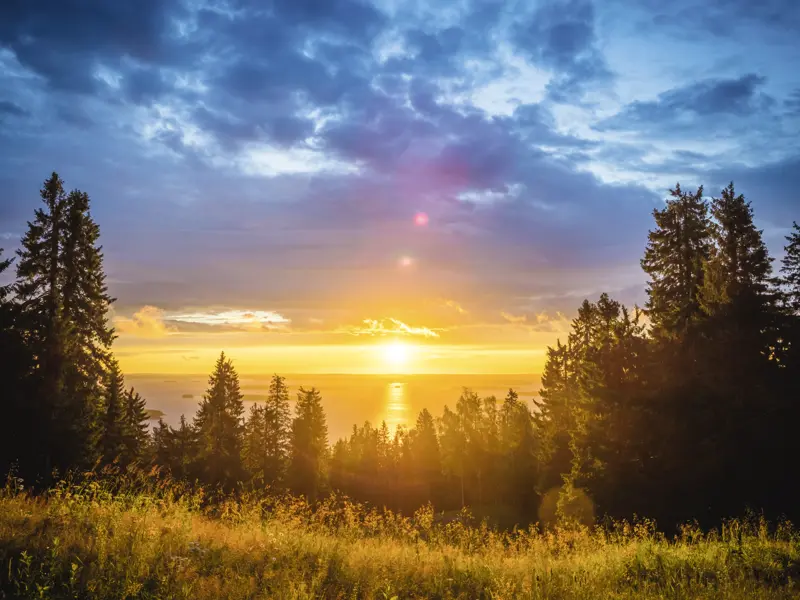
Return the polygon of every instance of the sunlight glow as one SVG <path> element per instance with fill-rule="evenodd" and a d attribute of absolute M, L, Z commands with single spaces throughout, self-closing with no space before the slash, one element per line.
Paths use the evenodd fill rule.
<path fill-rule="evenodd" d="M 409 360 L 410 349 L 408 345 L 401 341 L 394 341 L 384 345 L 383 350 L 384 359 L 387 365 L 393 368 L 397 368 L 405 366 Z"/>

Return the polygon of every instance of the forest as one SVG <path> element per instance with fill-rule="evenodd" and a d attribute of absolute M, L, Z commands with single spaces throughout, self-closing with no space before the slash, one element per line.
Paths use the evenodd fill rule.
<path fill-rule="evenodd" d="M 281 375 L 274 375 L 266 400 L 246 409 L 233 360 L 221 352 L 196 413 L 173 428 L 161 422 L 149 427 L 145 399 L 127 384 L 112 351 L 115 334 L 108 315 L 112 302 L 104 271 L 99 225 L 91 217 L 88 193 L 67 190 L 56 172 L 42 184 L 41 201 L 14 257 L 0 257 L 0 269 L 16 276 L 0 293 L 0 366 L 1 371 L 0 471 L 38 494 L 71 473 L 140 472 L 223 494 L 291 494 L 319 507 L 333 494 L 409 516 L 426 507 L 444 519 L 466 509 L 502 528 L 600 523 L 645 516 L 669 533 L 688 521 L 715 528 L 723 519 L 752 513 L 775 519 L 799 517 L 800 495 L 797 490 L 800 406 L 800 227 L 794 222 L 779 265 L 774 265 L 748 202 L 731 184 L 709 199 L 702 187 L 687 191 L 676 185 L 662 207 L 655 210 L 640 265 L 648 277 L 646 306 L 627 308 L 604 293 L 579 305 L 568 336 L 548 349 L 539 397 L 531 407 L 510 390 L 504 398 L 480 397 L 468 389 L 438 416 L 423 409 L 413 427 L 390 431 L 386 424 L 355 424 L 349 437 L 329 445 L 322 391 L 302 388 L 293 400 Z"/>

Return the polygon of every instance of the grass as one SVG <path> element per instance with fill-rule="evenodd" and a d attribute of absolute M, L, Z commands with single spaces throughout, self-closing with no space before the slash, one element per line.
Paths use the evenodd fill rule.
<path fill-rule="evenodd" d="M 610 528 L 562 528 L 542 533 L 533 528 L 524 531 L 498 532 L 465 518 L 439 524 L 428 507 L 410 518 L 358 506 L 342 498 L 331 498 L 313 510 L 302 500 L 251 495 L 210 501 L 203 490 L 192 492 L 179 485 L 140 474 L 117 481 L 89 477 L 79 482 L 63 482 L 37 497 L 12 484 L 0 492 L 0 598 L 232 598 L 373 598 L 377 599 L 434 598 L 666 599 L 685 598 L 754 599 L 800 598 L 800 535 L 787 524 L 772 528 L 757 519 L 729 521 L 720 530 L 704 533 L 693 527 L 684 527 L 680 536 L 668 540 L 649 523 L 619 523 Z"/>

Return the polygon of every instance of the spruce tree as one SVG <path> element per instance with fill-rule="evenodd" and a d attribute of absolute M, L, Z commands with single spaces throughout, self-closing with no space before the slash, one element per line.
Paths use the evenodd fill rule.
<path fill-rule="evenodd" d="M 532 416 L 528 407 L 519 401 L 518 394 L 510 388 L 501 409 L 501 420 L 500 435 L 502 460 L 501 465 L 503 476 L 501 482 L 501 496 L 504 502 L 515 507 L 520 517 L 532 516 L 537 505 L 537 498 L 536 488 L 539 482 L 539 463 L 538 458 L 539 450 Z"/>
<path fill-rule="evenodd" d="M 255 480 L 263 484 L 263 460 L 265 443 L 264 436 L 264 407 L 254 402 L 245 421 L 243 436 L 242 455 L 243 466 L 251 476 Z"/>
<path fill-rule="evenodd" d="M 298 393 L 294 419 L 292 423 L 290 447 L 291 447 L 290 471 L 293 483 L 293 489 L 313 502 L 317 500 L 326 483 L 327 476 L 326 467 L 328 451 L 327 442 L 328 430 L 320 393 L 315 387 L 308 390 L 301 387 Z"/>
<path fill-rule="evenodd" d="M 427 409 L 423 409 L 418 416 L 416 422 L 410 450 L 412 459 L 415 479 L 420 484 L 425 501 L 437 503 L 440 491 L 442 469 L 440 448 L 436 428 L 436 423 L 433 416 Z"/>
<path fill-rule="evenodd" d="M 144 398 L 131 387 L 124 395 L 124 434 L 125 458 L 127 463 L 139 461 L 145 456 L 150 438 L 148 431 L 148 415 L 146 409 L 146 402 Z"/>
<path fill-rule="evenodd" d="M 771 292 L 771 259 L 762 238 L 762 232 L 754 226 L 752 206 L 741 194 L 737 195 L 732 182 L 722 192 L 721 197 L 712 199 L 711 212 L 714 222 L 711 228 L 713 245 L 708 262 L 707 272 L 712 273 L 702 290 L 703 308 L 709 313 L 714 313 L 726 304 L 746 302 L 751 310 L 767 310 L 767 305 L 776 299 Z"/>
<path fill-rule="evenodd" d="M 11 290 L 11 283 L 6 285 L 0 285 L 0 305 L 4 310 L 6 309 L 8 296 Z M 4 249 L 0 247 L 0 276 L 4 272 L 11 266 L 13 259 L 9 258 L 4 259 L 2 257 Z"/>
<path fill-rule="evenodd" d="M 102 385 L 114 332 L 108 325 L 106 315 L 112 300 L 107 294 L 101 249 L 97 244 L 99 231 L 89 212 L 89 197 L 78 190 L 66 195 L 61 178 L 54 172 L 40 192 L 45 207 L 37 209 L 18 250 L 17 279 L 14 290 L 21 314 L 20 321 L 26 341 L 38 364 L 33 383 L 35 409 L 41 416 L 39 427 L 42 437 L 43 470 L 48 474 L 51 466 L 70 467 L 90 464 L 95 456 L 102 415 L 101 401 Z"/>
<path fill-rule="evenodd" d="M 102 419 L 102 427 L 99 442 L 99 449 L 104 462 L 109 463 L 116 461 L 124 460 L 126 449 L 125 440 L 126 430 L 125 397 L 124 380 L 117 361 L 112 361 L 109 370 L 103 396 L 103 405 L 104 413 Z"/>
<path fill-rule="evenodd" d="M 199 449 L 199 464 L 205 481 L 212 484 L 229 487 L 242 478 L 244 474 L 241 461 L 244 407 L 238 377 L 231 360 L 226 358 L 223 351 L 217 361 L 214 370 L 209 379 L 209 387 L 200 404 L 195 420 Z"/>
<path fill-rule="evenodd" d="M 36 209 L 34 221 L 28 223 L 28 230 L 21 240 L 21 248 L 17 250 L 17 279 L 14 286 L 14 292 L 21 309 L 21 325 L 27 330 L 24 336 L 38 366 L 31 384 L 31 407 L 39 426 L 24 434 L 37 438 L 38 443 L 34 444 L 41 452 L 38 470 L 48 477 L 53 466 L 68 467 L 81 458 L 81 440 L 72 435 L 74 427 L 63 393 L 63 367 L 65 347 L 61 294 L 63 268 L 60 263 L 66 198 L 61 179 L 54 172 L 39 192 L 45 207 Z"/>
<path fill-rule="evenodd" d="M 159 467 L 168 471 L 172 477 L 181 480 L 192 480 L 197 474 L 198 445 L 197 430 L 186 420 L 185 415 L 181 415 L 179 427 L 176 429 L 166 425 L 161 418 L 153 431 L 153 456 L 155 464 Z"/>
<path fill-rule="evenodd" d="M 648 243 L 641 265 L 650 278 L 647 289 L 648 299 L 646 307 L 656 334 L 669 337 L 682 334 L 700 314 L 700 302 L 699 295 L 704 281 L 704 266 L 710 252 L 708 210 L 703 198 L 702 186 L 694 193 L 684 192 L 678 183 L 670 192 L 671 197 L 662 210 L 656 209 L 652 212 L 656 222 L 656 228 L 648 233 Z"/>
<path fill-rule="evenodd" d="M 800 226 L 797 222 L 793 222 L 792 232 L 785 238 L 788 243 L 784 248 L 785 254 L 782 260 L 781 281 L 785 289 L 787 300 L 787 304 L 791 311 L 796 314 L 800 314 Z"/>
<path fill-rule="evenodd" d="M 288 459 L 291 427 L 291 415 L 289 403 L 289 392 L 285 382 L 285 378 L 275 374 L 271 381 L 268 396 L 264 405 L 263 416 L 264 425 L 263 438 L 264 442 L 262 455 L 261 470 L 264 482 L 273 486 L 282 484 L 285 480 Z"/>
<path fill-rule="evenodd" d="M 100 232 L 98 226 L 91 217 L 89 195 L 74 189 L 67 195 L 66 202 L 63 248 L 63 312 L 65 320 L 69 325 L 70 339 L 65 366 L 65 390 L 71 397 L 70 403 L 76 407 L 86 433 L 91 436 L 96 427 L 93 421 L 98 415 L 100 387 L 110 356 L 110 347 L 115 337 L 107 317 L 109 306 L 115 301 L 108 293 L 103 265 L 102 247 L 98 245 Z"/>

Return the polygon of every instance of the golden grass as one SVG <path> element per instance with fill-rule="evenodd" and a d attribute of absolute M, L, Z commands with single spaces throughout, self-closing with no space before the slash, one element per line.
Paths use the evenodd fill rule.
<path fill-rule="evenodd" d="M 543 533 L 534 528 L 504 533 L 460 520 L 438 525 L 431 509 L 421 509 L 412 519 L 355 505 L 342 498 L 331 498 L 313 510 L 300 499 L 249 494 L 210 501 L 200 492 L 141 474 L 123 482 L 88 478 L 78 483 L 63 482 L 44 495 L 36 496 L 10 485 L 0 495 L 0 597 L 27 598 L 183 598 L 197 600 L 216 598 L 374 598 L 378 599 L 431 598 L 541 598 L 562 599 L 685 598 L 754 599 L 800 598 L 800 537 L 788 524 L 771 529 L 760 520 L 733 521 L 708 534 L 688 526 L 678 538 L 669 540 L 655 531 L 651 523 L 619 523 L 610 529 L 567 527 Z"/>

